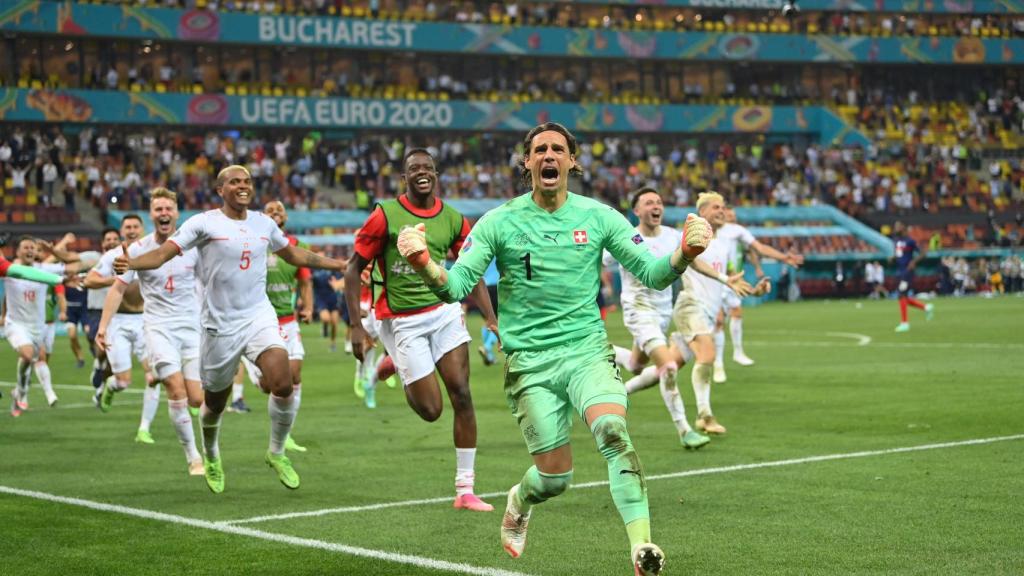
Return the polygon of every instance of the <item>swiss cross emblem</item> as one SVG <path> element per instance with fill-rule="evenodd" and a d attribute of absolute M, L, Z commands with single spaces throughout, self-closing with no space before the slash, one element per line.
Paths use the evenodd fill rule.
<path fill-rule="evenodd" d="M 574 230 L 573 235 L 573 239 L 575 244 L 588 244 L 588 239 L 587 232 L 584 230 Z"/>

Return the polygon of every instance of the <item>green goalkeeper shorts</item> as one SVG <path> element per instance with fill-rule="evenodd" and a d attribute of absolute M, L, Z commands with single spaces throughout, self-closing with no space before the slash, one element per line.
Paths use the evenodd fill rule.
<path fill-rule="evenodd" d="M 603 331 L 586 336 L 579 340 L 541 351 L 519 350 L 507 356 L 505 367 L 505 390 L 507 401 L 516 419 L 531 454 L 543 453 L 569 443 L 573 409 L 583 418 L 589 406 L 604 403 L 627 405 L 627 395 L 617 367 L 614 362 L 614 352 Z"/>

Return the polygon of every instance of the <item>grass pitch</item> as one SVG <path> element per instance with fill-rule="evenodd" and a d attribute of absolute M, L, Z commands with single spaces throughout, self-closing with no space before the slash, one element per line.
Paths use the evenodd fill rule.
<path fill-rule="evenodd" d="M 698 452 L 683 451 L 656 389 L 631 397 L 629 428 L 647 473 L 655 539 L 668 554 L 667 574 L 1024 574 L 1024 298 L 938 300 L 935 321 L 911 313 L 912 332 L 893 334 L 899 313 L 895 301 L 774 303 L 745 311 L 746 349 L 758 364 L 745 369 L 727 360 L 728 382 L 713 387 L 712 405 L 729 432 Z M 111 413 L 102 415 L 89 403 L 88 369 L 75 370 L 66 339 L 58 338 L 52 373 L 62 402 L 49 410 L 34 381 L 29 412 L 15 420 L 6 413 L 16 357 L 6 343 L 0 344 L 4 412 L 0 418 L 0 573 L 24 576 L 35 574 L 452 574 L 609 575 L 630 573 L 626 536 L 605 485 L 606 467 L 586 429 L 578 421 L 573 434 L 576 488 L 534 510 L 526 553 L 518 561 L 507 558 L 497 541 L 504 496 L 490 496 L 494 513 L 472 513 L 450 509 L 454 475 L 450 406 L 440 421 L 430 425 L 416 418 L 399 390 L 379 388 L 377 410 L 366 410 L 352 392 L 352 357 L 329 352 L 317 326 L 305 327 L 304 401 L 293 434 L 310 452 L 290 455 L 303 480 L 299 491 L 287 491 L 261 459 L 269 437 L 265 398 L 250 386 L 245 397 L 255 410 L 250 415 L 225 414 L 221 440 L 227 487 L 222 495 L 211 495 L 201 478 L 190 478 L 163 404 L 152 429 L 157 445 L 134 444 L 142 395 L 120 394 Z M 479 429 L 477 493 L 501 494 L 519 480 L 531 461 L 503 398 L 500 366 L 484 367 L 474 352 L 471 377 Z M 695 415 L 688 368 L 680 370 L 680 384 L 691 421 Z M 608 321 L 611 340 L 624 346 L 630 341 L 616 313 Z M 479 343 L 478 319 L 471 318 L 475 347 Z"/>

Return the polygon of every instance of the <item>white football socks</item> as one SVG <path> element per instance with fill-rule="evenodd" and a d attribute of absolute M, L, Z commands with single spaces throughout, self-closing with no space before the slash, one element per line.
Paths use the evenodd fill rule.
<path fill-rule="evenodd" d="M 160 397 L 160 385 L 155 386 L 149 386 L 145 388 L 143 396 L 143 404 L 139 429 L 148 432 L 159 407 Z"/>
<path fill-rule="evenodd" d="M 207 459 L 214 460 L 219 458 L 219 436 L 222 413 L 213 413 L 204 402 L 200 409 L 200 419 L 202 431 L 204 450 Z"/>
<path fill-rule="evenodd" d="M 627 394 L 631 394 L 638 391 L 651 387 L 659 380 L 657 367 L 653 365 L 646 367 L 640 374 L 628 380 L 625 384 Z"/>
<path fill-rule="evenodd" d="M 196 446 L 191 416 L 188 409 L 187 399 L 173 400 L 168 399 L 168 414 L 174 427 L 179 440 L 185 453 L 187 462 L 192 462 L 201 458 Z"/>
<path fill-rule="evenodd" d="M 714 330 L 713 339 L 715 347 L 715 364 L 720 365 L 724 363 L 725 334 L 723 329 L 719 327 Z"/>
<path fill-rule="evenodd" d="M 46 362 L 39 361 L 34 364 L 35 373 L 44 392 L 48 404 L 53 404 L 57 399 L 57 398 L 52 385 L 50 368 Z"/>
<path fill-rule="evenodd" d="M 269 450 L 271 454 L 280 455 L 285 451 L 285 443 L 294 422 L 297 412 L 298 404 L 295 400 L 294 393 L 287 397 L 279 397 L 271 393 L 268 399 L 268 413 L 271 421 Z"/>
<path fill-rule="evenodd" d="M 696 399 L 696 403 L 699 417 L 711 415 L 710 394 L 712 380 L 713 368 L 712 364 L 695 363 L 691 373 L 691 381 Z"/>
<path fill-rule="evenodd" d="M 732 343 L 734 354 L 742 355 L 744 354 L 743 343 L 743 337 L 742 318 L 732 318 L 730 322 L 730 330 Z"/>
<path fill-rule="evenodd" d="M 475 475 L 474 471 L 475 463 L 476 448 L 456 448 L 456 455 L 457 465 L 455 483 L 456 495 L 472 494 L 474 490 Z"/>
<path fill-rule="evenodd" d="M 675 362 L 670 362 L 662 367 L 658 376 L 659 386 L 662 397 L 668 411 L 680 435 L 684 434 L 691 429 L 687 421 L 685 410 L 676 382 L 678 368 Z"/>

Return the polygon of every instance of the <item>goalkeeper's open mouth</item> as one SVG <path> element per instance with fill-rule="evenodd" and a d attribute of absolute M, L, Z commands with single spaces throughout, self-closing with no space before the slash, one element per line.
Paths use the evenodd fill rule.
<path fill-rule="evenodd" d="M 558 184 L 560 173 L 556 166 L 546 166 L 540 169 L 540 175 L 541 183 L 546 187 L 553 187 Z"/>

